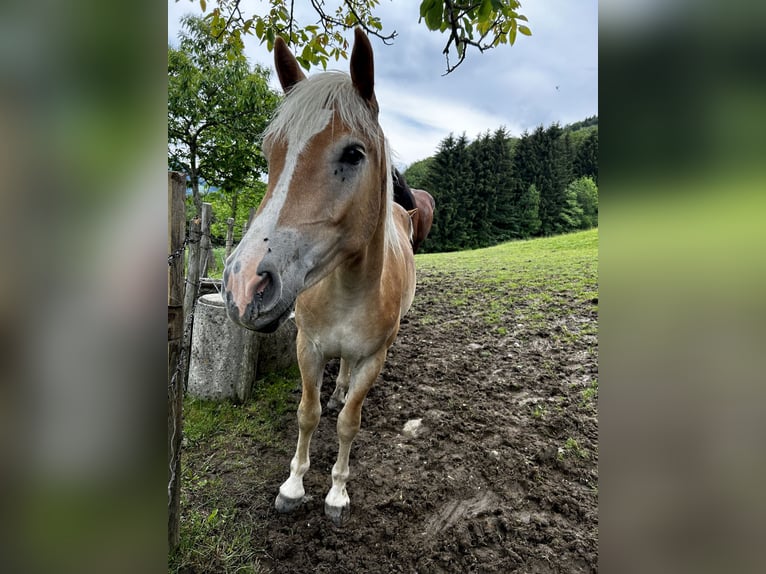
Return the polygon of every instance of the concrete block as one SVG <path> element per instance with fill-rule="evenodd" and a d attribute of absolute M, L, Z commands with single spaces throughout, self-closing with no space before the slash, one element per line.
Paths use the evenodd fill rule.
<path fill-rule="evenodd" d="M 293 320 L 288 321 L 272 334 L 259 334 L 241 327 L 228 319 L 222 297 L 218 292 L 200 297 L 197 302 L 194 320 L 188 384 L 188 394 L 204 399 L 246 401 L 250 398 L 254 381 L 270 372 L 284 369 L 297 363 L 296 344 L 297 329 Z"/>
<path fill-rule="evenodd" d="M 203 295 L 198 299 L 195 311 L 188 383 L 188 393 L 195 397 L 218 400 L 229 399 L 244 401 L 249 398 L 255 376 L 255 369 L 257 362 L 257 339 L 255 333 L 237 325 L 228 319 L 223 301 L 219 293 Z"/>

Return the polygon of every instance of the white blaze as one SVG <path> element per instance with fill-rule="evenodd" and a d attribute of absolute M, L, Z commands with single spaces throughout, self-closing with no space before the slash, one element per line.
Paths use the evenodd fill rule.
<path fill-rule="evenodd" d="M 312 138 L 326 127 L 333 117 L 333 110 L 323 109 L 317 114 L 308 118 L 302 130 L 289 130 L 287 152 L 283 169 L 269 201 L 256 219 L 261 225 L 257 225 L 254 221 L 253 226 L 263 230 L 266 226 L 270 227 L 276 224 L 282 209 L 286 201 L 287 195 L 292 177 L 298 162 L 299 157 L 305 147 Z"/>

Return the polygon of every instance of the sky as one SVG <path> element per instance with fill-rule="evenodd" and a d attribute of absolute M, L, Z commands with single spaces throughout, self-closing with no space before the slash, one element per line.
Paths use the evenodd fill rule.
<path fill-rule="evenodd" d="M 427 29 L 424 22 L 419 24 L 419 2 L 415 0 L 382 0 L 375 12 L 381 19 L 385 32 L 397 31 L 393 45 L 388 46 L 376 37 L 371 37 L 375 58 L 375 89 L 380 108 L 380 123 L 393 151 L 395 165 L 403 170 L 414 162 L 434 155 L 440 142 L 451 133 L 458 135 L 464 133 L 472 140 L 485 131 L 504 127 L 514 136 L 557 122 L 563 126 L 598 114 L 598 0 L 523 0 L 520 12 L 528 17 L 533 36 L 518 35 L 514 46 L 503 45 L 483 53 L 472 51 L 455 71 L 445 76 L 446 62 L 442 51 L 448 37 Z M 168 0 L 168 42 L 177 45 L 181 16 L 188 13 L 202 14 L 198 1 Z M 258 63 L 273 70 L 273 56 L 252 36 L 245 36 L 245 52 L 251 63 Z M 296 2 L 300 24 L 313 23 L 316 17 L 307 2 Z M 258 10 L 267 4 L 255 0 L 242 0 L 243 13 Z M 331 60 L 327 68 L 348 71 L 348 62 Z M 271 85 L 281 91 L 274 72 Z M 349 30 L 345 36 L 352 42 L 353 32 Z M 309 74 L 321 71 L 321 67 L 310 70 Z"/>

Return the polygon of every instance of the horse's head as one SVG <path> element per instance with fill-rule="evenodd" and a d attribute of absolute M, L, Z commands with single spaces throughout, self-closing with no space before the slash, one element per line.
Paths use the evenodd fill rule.
<path fill-rule="evenodd" d="M 245 236 L 226 262 L 224 277 L 225 298 L 229 316 L 244 327 L 264 332 L 273 331 L 287 318 L 298 294 L 324 277 L 343 260 L 362 251 L 384 218 L 391 216 L 384 203 L 391 193 L 390 166 L 385 139 L 377 121 L 378 107 L 374 92 L 373 52 L 365 33 L 357 28 L 350 64 L 350 76 L 334 71 L 306 77 L 282 38 L 275 42 L 275 65 L 286 97 L 264 136 L 264 151 L 269 163 L 267 192 Z"/>

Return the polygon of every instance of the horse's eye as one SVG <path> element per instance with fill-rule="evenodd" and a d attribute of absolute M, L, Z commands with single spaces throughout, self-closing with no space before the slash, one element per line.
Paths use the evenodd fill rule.
<path fill-rule="evenodd" d="M 345 148 L 342 153 L 340 160 L 343 163 L 348 164 L 354 166 L 358 165 L 365 157 L 365 155 L 362 147 L 358 145 L 352 145 Z"/>

